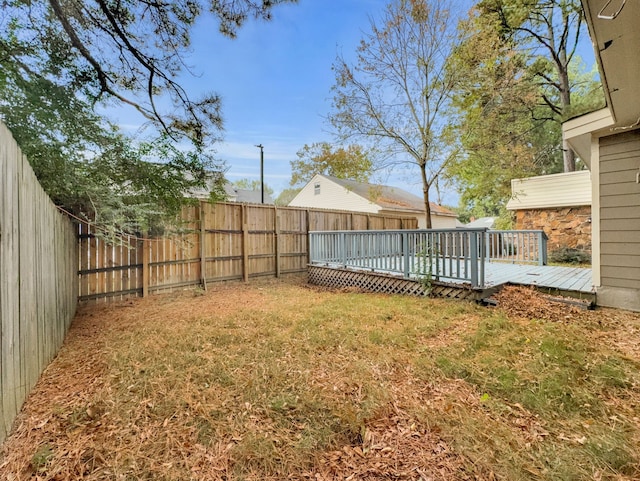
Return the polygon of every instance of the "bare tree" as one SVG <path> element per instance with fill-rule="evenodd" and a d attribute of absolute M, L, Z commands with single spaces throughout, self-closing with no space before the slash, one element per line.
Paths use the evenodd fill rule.
<path fill-rule="evenodd" d="M 364 37 L 357 51 L 355 65 L 351 65 L 340 55 L 334 66 L 336 77 L 334 89 L 334 110 L 329 119 L 342 139 L 359 138 L 374 144 L 377 149 L 385 154 L 382 162 L 384 167 L 392 167 L 400 163 L 409 163 L 418 167 L 422 182 L 427 227 L 431 228 L 430 190 L 453 154 L 449 149 L 447 125 L 444 118 L 456 80 L 455 72 L 447 68 L 447 60 L 456 46 L 456 17 L 451 10 L 452 4 L 447 0 L 393 0 L 387 7 L 379 23 L 371 19 L 371 32 Z"/>

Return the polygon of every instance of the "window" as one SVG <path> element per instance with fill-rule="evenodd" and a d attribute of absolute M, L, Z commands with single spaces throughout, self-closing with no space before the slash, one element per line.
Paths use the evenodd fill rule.
<path fill-rule="evenodd" d="M 315 183 L 314 186 L 314 195 L 319 195 L 320 193 L 320 183 Z"/>

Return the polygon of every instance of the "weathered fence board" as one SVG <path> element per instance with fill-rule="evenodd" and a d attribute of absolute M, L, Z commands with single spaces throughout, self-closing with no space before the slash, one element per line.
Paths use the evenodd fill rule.
<path fill-rule="evenodd" d="M 266 276 L 273 277 L 306 271 L 308 262 L 308 230 L 328 230 L 337 226 L 349 229 L 387 228 L 404 229 L 417 227 L 417 219 L 338 211 L 305 209 L 256 204 L 222 203 L 212 204 L 202 201 L 199 206 L 186 207 L 183 211 L 183 229 L 179 234 L 143 240 L 132 236 L 123 236 L 116 241 L 97 236 L 90 226 L 84 225 L 79 228 L 80 301 L 104 301 L 199 286 L 206 287 L 208 283 L 231 280 L 246 280 Z"/>
<path fill-rule="evenodd" d="M 67 218 L 59 213 L 39 184 L 30 166 L 6 127 L 0 123 L 0 382 L 0 442 L 4 439 L 24 401 L 45 367 L 52 360 L 62 343 L 75 312 L 78 292 L 78 254 L 75 228 Z"/>

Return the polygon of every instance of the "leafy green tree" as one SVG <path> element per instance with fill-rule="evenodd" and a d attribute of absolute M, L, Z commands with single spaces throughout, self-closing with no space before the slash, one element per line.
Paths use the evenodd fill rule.
<path fill-rule="evenodd" d="M 487 23 L 492 28 L 497 28 L 500 36 L 509 42 L 518 51 L 527 55 L 527 63 L 530 77 L 539 86 L 539 99 L 546 108 L 537 110 L 534 114 L 538 119 L 548 119 L 560 124 L 571 117 L 584 112 L 572 105 L 575 83 L 571 78 L 571 66 L 577 58 L 576 52 L 581 35 L 586 34 L 584 26 L 582 5 L 579 0 L 483 0 L 478 3 L 480 15 L 489 19 Z M 566 143 L 562 144 L 563 166 L 564 172 L 573 171 L 577 167 L 575 154 Z"/>
<path fill-rule="evenodd" d="M 232 37 L 248 17 L 268 18 L 272 6 L 289 0 L 196 1 L 154 2 L 92 0 L 81 2 L 63 2 L 59 0 L 8 0 L 3 2 L 0 19 L 0 119 L 6 123 L 31 163 L 42 185 L 56 203 L 77 215 L 114 227 L 140 228 L 154 219 L 174 214 L 184 201 L 184 193 L 194 187 L 203 187 L 207 176 L 215 178 L 214 198 L 222 185 L 224 166 L 213 159 L 207 148 L 220 137 L 222 122 L 219 97 L 210 93 L 194 101 L 175 79 L 185 64 L 184 56 L 189 50 L 191 26 L 206 8 L 218 19 L 221 32 Z M 135 144 L 95 111 L 103 105 L 129 105 L 148 119 L 154 132 L 141 143 Z"/>
<path fill-rule="evenodd" d="M 335 148 L 327 142 L 319 142 L 310 145 L 306 144 L 297 153 L 297 159 L 290 162 L 292 174 L 290 185 L 302 187 L 316 174 L 330 175 L 338 178 L 356 180 L 366 182 L 372 171 L 372 163 L 369 157 L 369 153 L 360 146 L 356 144 Z"/>
<path fill-rule="evenodd" d="M 342 140 L 357 139 L 374 144 L 380 153 L 382 167 L 391 168 L 399 164 L 408 164 L 417 169 L 422 183 L 427 226 L 431 227 L 430 190 L 453 155 L 445 116 L 457 80 L 456 71 L 446 68 L 447 62 L 457 43 L 455 6 L 447 0 L 393 0 L 387 7 L 379 23 L 371 20 L 371 32 L 361 41 L 354 64 L 350 64 L 341 56 L 334 65 L 336 76 L 334 91 L 333 112 L 329 119 Z"/>
<path fill-rule="evenodd" d="M 301 190 L 301 188 L 290 188 L 282 190 L 275 200 L 275 205 L 282 206 L 287 206 L 293 199 Z"/>
<path fill-rule="evenodd" d="M 457 138 L 461 145 L 458 156 L 448 169 L 446 174 L 455 180 L 461 192 L 461 209 L 477 217 L 485 215 L 499 215 L 507 220 L 509 214 L 504 207 L 511 194 L 511 179 L 563 171 L 561 119 L 543 98 L 551 95 L 547 86 L 541 84 L 539 72 L 541 59 L 518 42 L 522 40 L 516 35 L 505 34 L 503 17 L 481 9 L 472 11 L 470 17 L 460 24 L 459 31 L 463 39 L 451 60 L 461 79 L 452 105 L 456 131 L 465 133 Z M 572 60 L 568 67 L 569 87 L 575 98 L 571 107 L 573 112 L 586 111 L 596 108 L 601 99 L 593 73 L 585 72 L 578 56 L 571 55 Z M 529 8 L 532 2 L 525 2 Z"/>
<path fill-rule="evenodd" d="M 232 184 L 235 188 L 254 191 L 260 191 L 262 187 L 260 180 L 251 180 L 244 178 L 233 182 Z M 264 192 L 272 196 L 274 195 L 274 190 L 269 186 L 265 182 L 264 187 Z"/>
<path fill-rule="evenodd" d="M 187 137 L 200 146 L 216 138 L 222 125 L 220 99 L 216 94 L 208 93 L 194 100 L 176 79 L 186 65 L 184 57 L 190 47 L 192 27 L 203 11 L 208 10 L 218 19 L 221 33 L 233 37 L 249 16 L 268 18 L 273 5 L 292 0 L 209 0 L 140 1 L 128 0 L 114 2 L 105 0 L 70 1 L 52 0 L 8 0 L 3 3 L 4 32 L 0 41 L 4 47 L 3 64 L 13 63 L 29 81 L 44 77 L 56 84 L 72 88 L 92 105 L 98 102 L 114 102 L 130 106 L 173 138 Z"/>
<path fill-rule="evenodd" d="M 447 176 L 454 178 L 461 191 L 461 206 L 464 211 L 475 217 L 499 215 L 503 205 L 510 195 L 510 182 L 512 178 L 528 176 L 539 173 L 544 164 L 553 163 L 553 159 L 538 155 L 541 151 L 538 141 L 544 131 L 544 122 L 535 120 L 533 114 L 538 104 L 538 86 L 528 78 L 526 58 L 513 48 L 510 42 L 500 35 L 497 24 L 490 24 L 490 18 L 473 15 L 458 26 L 463 40 L 450 60 L 450 66 L 458 71 L 459 81 L 452 105 L 452 116 L 456 131 L 463 133 L 457 137 L 461 147 L 457 156 L 447 168 Z"/>

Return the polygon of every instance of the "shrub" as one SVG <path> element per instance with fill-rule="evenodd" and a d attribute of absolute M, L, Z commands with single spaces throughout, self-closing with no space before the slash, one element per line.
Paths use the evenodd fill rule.
<path fill-rule="evenodd" d="M 580 264 L 591 264 L 591 255 L 587 252 L 582 250 L 566 247 L 564 247 L 553 251 L 549 255 L 549 261 L 557 263 Z"/>

